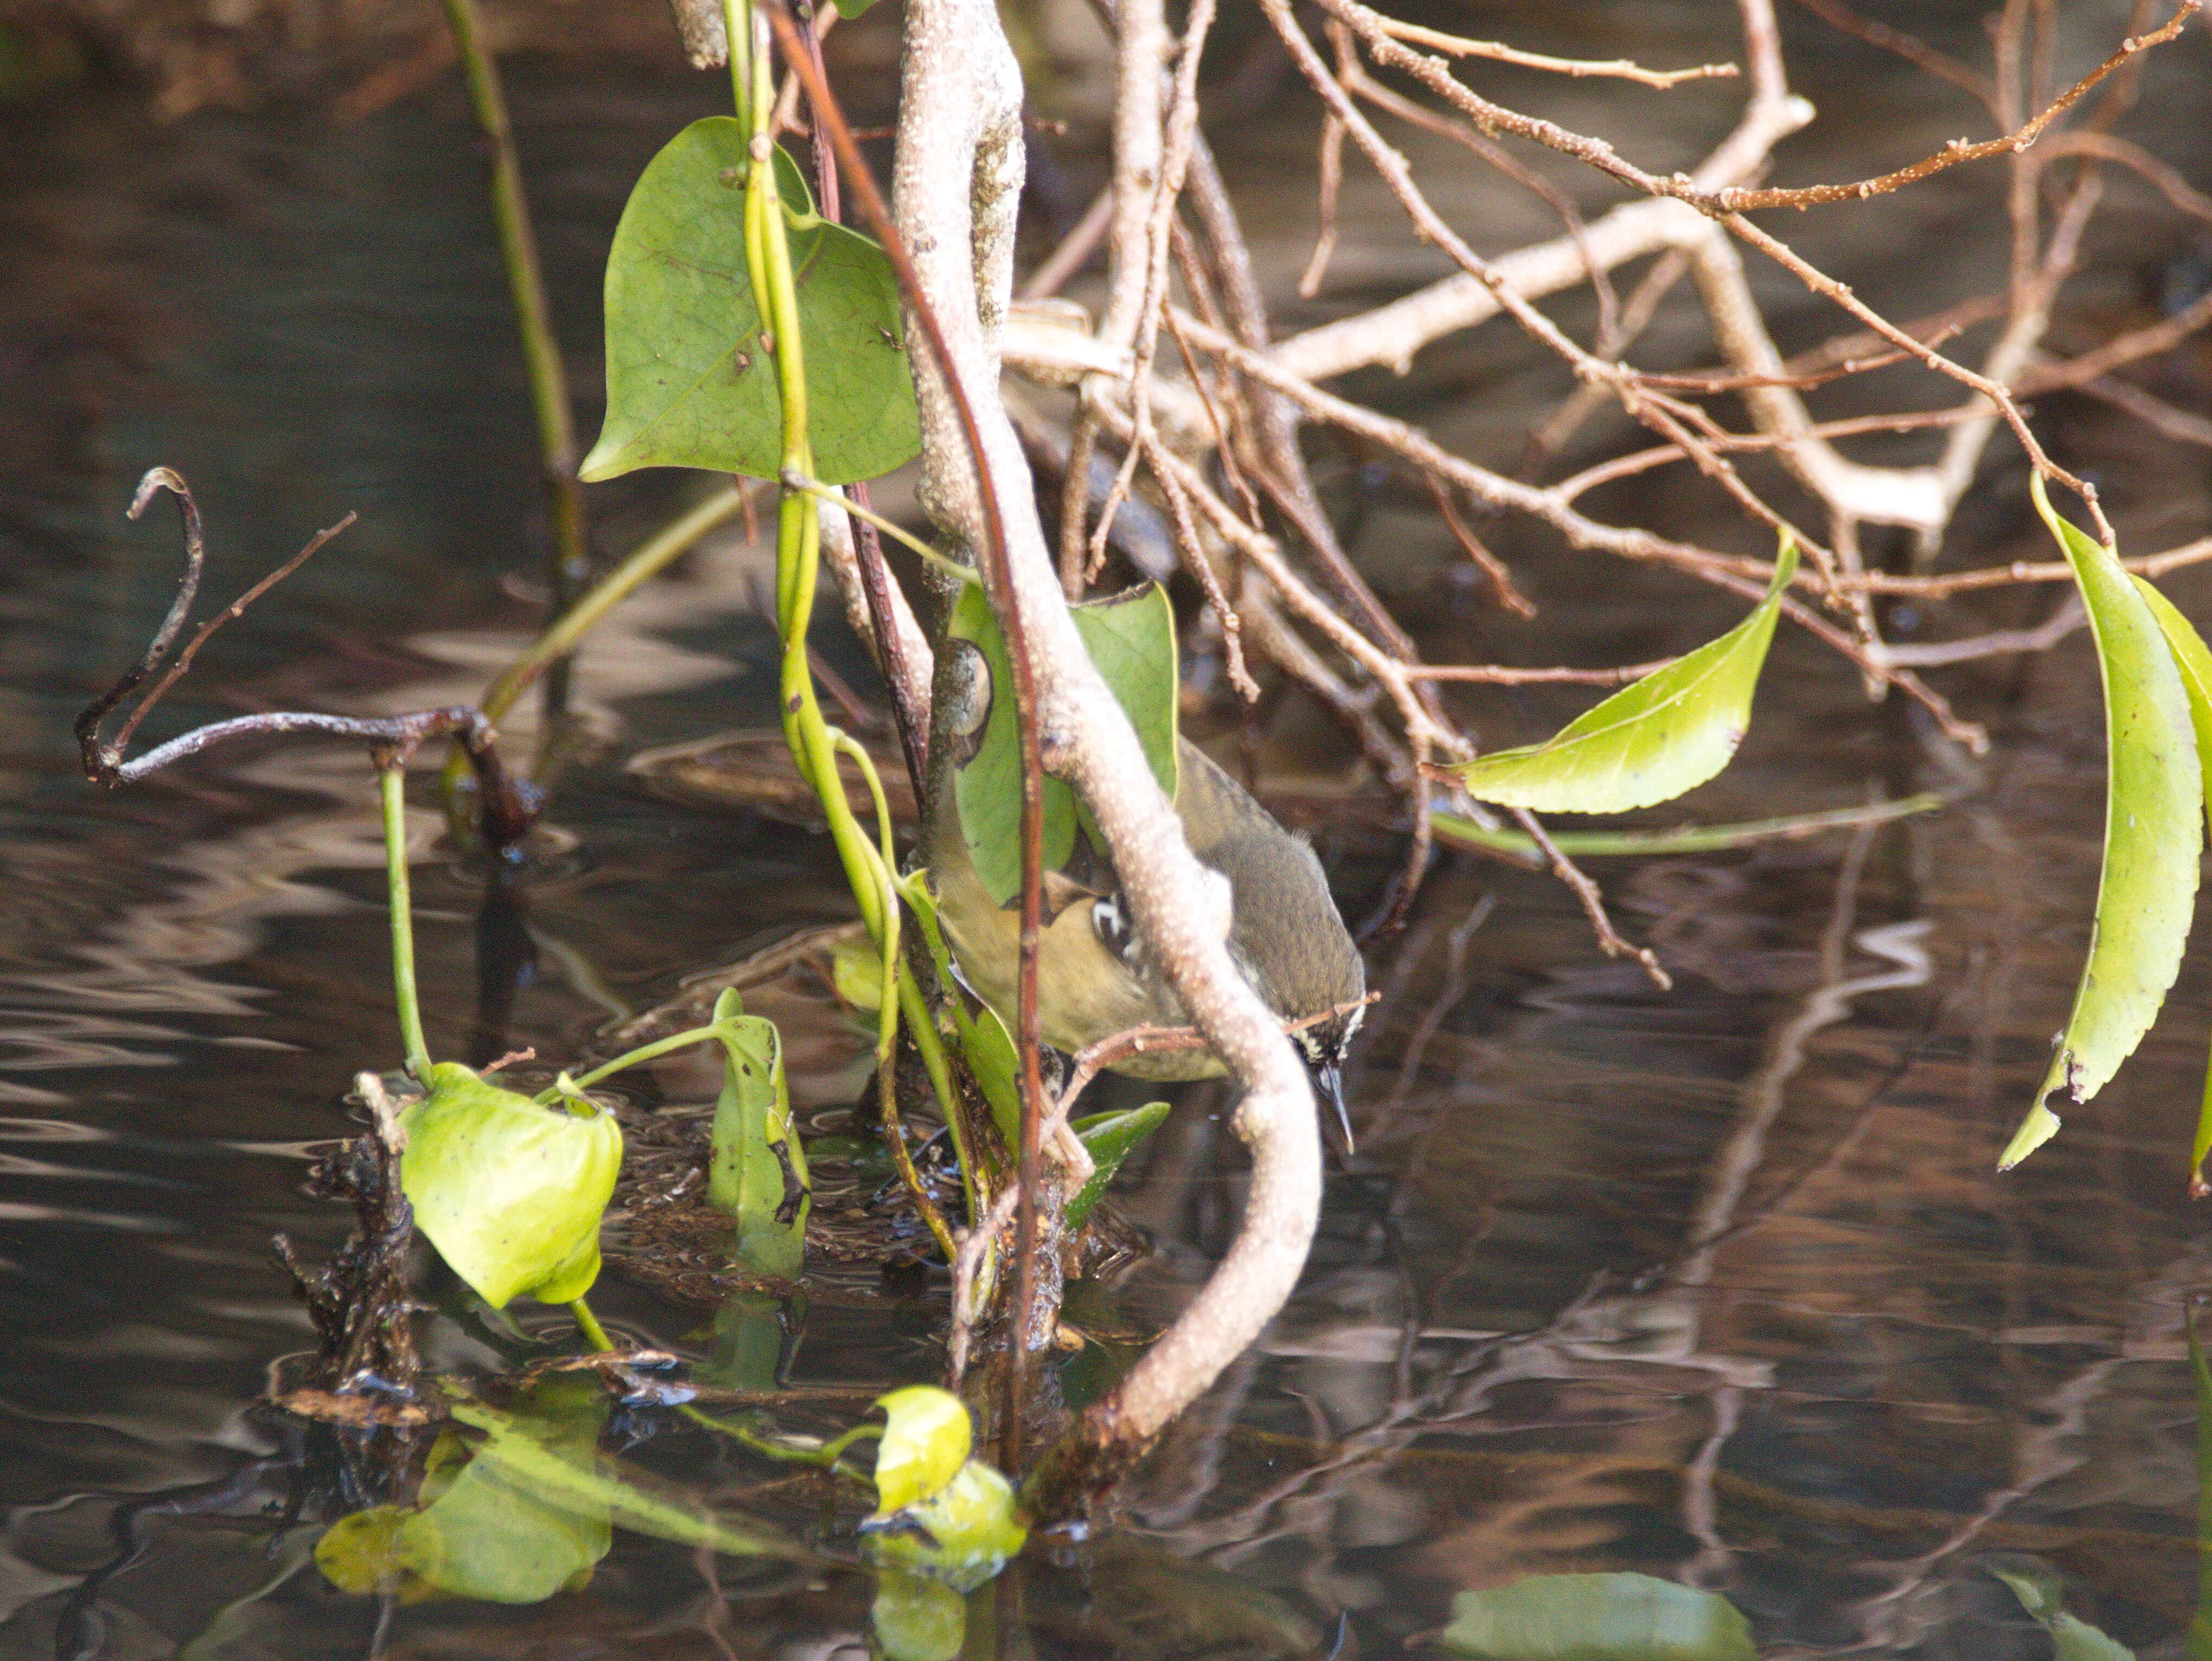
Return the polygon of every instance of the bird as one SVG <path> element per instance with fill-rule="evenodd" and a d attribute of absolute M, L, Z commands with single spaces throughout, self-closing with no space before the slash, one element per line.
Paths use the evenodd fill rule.
<path fill-rule="evenodd" d="M 1347 1053 L 1366 1010 L 1365 969 L 1313 850 L 1193 743 L 1179 736 L 1176 810 L 1192 854 L 1227 884 L 1230 903 L 1229 952 L 1254 991 L 1291 1030 L 1320 1096 L 1333 1109 L 1347 1155 L 1354 1145 L 1343 1079 Z M 1068 1055 L 1133 1027 L 1188 1025 L 1188 1015 L 1135 931 L 1111 864 L 1081 837 L 1066 870 L 1048 873 L 1038 959 L 1038 1015 L 1042 1041 Z M 1013 1029 L 1019 937 L 1018 908 L 994 903 L 973 862 L 962 826 L 951 774 L 963 760 L 961 740 L 979 733 L 988 694 L 963 695 L 957 664 L 951 693 L 941 680 L 921 849 L 948 946 L 967 986 Z M 1210 1049 L 1146 1051 L 1110 1064 L 1113 1071 L 1161 1082 L 1221 1076 L 1226 1066 Z"/>

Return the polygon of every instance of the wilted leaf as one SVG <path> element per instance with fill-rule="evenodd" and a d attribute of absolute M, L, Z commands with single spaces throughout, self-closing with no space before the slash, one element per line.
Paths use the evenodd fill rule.
<path fill-rule="evenodd" d="M 1095 1163 L 1094 1173 L 1066 1206 L 1064 1222 L 1070 1231 L 1082 1228 L 1130 1152 L 1164 1122 L 1170 1110 L 1169 1102 L 1157 1101 L 1128 1111 L 1095 1115 L 1073 1122 L 1073 1127 Z"/>
<path fill-rule="evenodd" d="M 988 601 L 978 585 L 965 585 L 955 605 L 950 633 L 977 647 L 988 669 L 993 694 L 983 734 L 974 756 L 955 773 L 954 787 L 964 835 L 980 878 L 995 903 L 1005 906 L 1020 889 L 1021 766 L 1010 658 Z M 1151 585 L 1070 609 L 1090 656 L 1135 728 L 1156 780 L 1172 799 L 1177 788 L 1177 664 L 1172 609 L 1163 590 Z M 1075 792 L 1057 779 L 1045 779 L 1043 787 L 1042 869 L 1060 870 L 1073 854 L 1079 814 Z"/>
<path fill-rule="evenodd" d="M 2027 1572 L 1992 1567 L 1990 1572 L 2013 1591 L 2027 1611 L 2052 1637 L 2054 1661 L 2135 1661 L 2135 1652 L 2064 1610 L 2057 1578 L 2044 1572 Z"/>
<path fill-rule="evenodd" d="M 2186 691 L 2209 811 L 2212 813 L 2212 652 L 2185 615 L 2155 588 L 2139 575 L 2130 579 L 2142 596 L 2171 650 Z M 2191 1160 L 2191 1192 L 2200 1198 L 2209 1191 L 2203 1174 L 2206 1155 L 2212 1150 L 2212 1067 L 2209 1069 Z"/>
<path fill-rule="evenodd" d="M 2184 677 L 2152 609 L 2108 551 L 2054 513 L 2039 477 L 2032 482 L 2035 503 L 2065 553 L 2090 615 L 2106 700 L 2108 790 L 2103 866 L 2088 961 L 2058 1049 L 2031 1109 L 1999 1161 L 2000 1169 L 2013 1167 L 2058 1131 L 2061 1120 L 2044 1103 L 2062 1087 L 2075 1102 L 2087 1102 L 2103 1087 L 2148 1029 L 2177 974 L 2190 926 L 2203 839 L 2203 779 Z"/>
<path fill-rule="evenodd" d="M 599 1272 L 599 1221 L 612 1192 L 621 1161 L 623 1135 L 611 1113 L 539 1106 L 529 1098 L 488 1083 L 466 1067 L 447 1062 L 429 1067 L 425 1097 L 407 1107 L 401 1118 L 407 1141 L 401 1164 L 402 1183 L 419 1228 L 456 1273 L 496 1308 L 525 1294 L 550 1302 L 568 1302 L 585 1294 Z"/>
<path fill-rule="evenodd" d="M 1609 697 L 1541 744 L 1493 753 L 1454 768 L 1468 794 L 1480 800 L 1547 812 L 1605 813 L 1626 811 L 1670 799 L 1713 778 L 1728 764 L 1747 727 L 1756 683 L 1772 637 L 1782 600 L 1798 564 L 1796 546 L 1784 536 L 1766 596 L 1747 618 L 1727 633 Z"/>
<path fill-rule="evenodd" d="M 589 482 L 647 466 L 678 465 L 775 478 L 781 460 L 781 397 L 745 255 L 744 200 L 749 135 L 735 118 L 714 117 L 692 123 L 655 156 L 633 191 L 617 229 L 605 278 L 608 409 L 602 435 L 579 471 Z M 798 173 L 779 150 L 778 188 L 792 212 L 787 222 L 803 335 L 809 434 L 816 476 L 839 483 L 874 477 L 900 466 L 919 450 L 919 424 L 905 354 L 896 282 L 886 256 L 867 238 L 815 217 L 796 185 Z"/>
<path fill-rule="evenodd" d="M 1024 1546 L 1028 1531 L 1016 1516 L 1012 1488 L 1006 1477 L 994 1467 L 971 1457 L 947 1484 L 929 1497 L 898 1511 L 889 1527 L 869 1533 L 870 1550 L 878 1560 L 930 1575 L 958 1590 L 966 1591 L 992 1579 Z"/>
<path fill-rule="evenodd" d="M 878 1399 L 888 1422 L 878 1447 L 875 1479 L 878 1493 L 878 1517 L 885 1517 L 933 1495 L 947 1485 L 968 1459 L 972 1446 L 972 1428 L 967 1409 L 957 1396 L 934 1386 L 914 1385 L 891 1392 Z"/>
<path fill-rule="evenodd" d="M 1723 1597 L 1648 1576 L 1632 1573 L 1537 1575 L 1498 1590 L 1459 1592 L 1453 1600 L 1453 1620 L 1437 1640 L 1443 1647 L 1481 1661 L 1754 1661 L 1755 1649 L 1746 1617 Z"/>
<path fill-rule="evenodd" d="M 717 997 L 712 1023 L 725 1052 L 724 1081 L 712 1125 L 708 1203 L 737 1220 L 737 1256 L 763 1272 L 795 1280 L 803 1268 L 805 1220 L 811 1201 L 800 1193 L 808 1181 L 805 1157 L 793 1122 L 780 1037 L 772 1021 L 743 1014 L 740 996 L 732 988 Z"/>
<path fill-rule="evenodd" d="M 961 1593 L 935 1579 L 896 1569 L 879 1571 L 870 1619 L 885 1661 L 952 1661 L 962 1652 L 966 1634 L 966 1600 Z"/>

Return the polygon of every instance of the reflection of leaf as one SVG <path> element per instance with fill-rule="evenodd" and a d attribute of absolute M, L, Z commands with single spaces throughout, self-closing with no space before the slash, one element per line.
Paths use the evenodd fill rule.
<path fill-rule="evenodd" d="M 2103 868 L 2087 963 L 2060 1045 L 2027 1117 L 2000 1158 L 2000 1168 L 2012 1167 L 2050 1138 L 2061 1125 L 2045 1100 L 2062 1087 L 2075 1102 L 2087 1102 L 2104 1086 L 2148 1031 L 2178 973 L 2191 922 L 2203 837 L 2203 785 L 2186 686 L 2154 614 L 2110 553 L 2054 512 L 2039 477 L 2031 483 L 2037 506 L 2066 554 L 2090 617 L 2106 700 L 2108 789 Z"/>
<path fill-rule="evenodd" d="M 735 989 L 726 989 L 714 1005 L 713 1026 L 725 1052 L 724 1081 L 712 1125 L 708 1203 L 737 1220 L 737 1254 L 748 1266 L 767 1274 L 796 1280 L 803 1268 L 805 1220 L 811 1199 L 802 1199 L 783 1221 L 778 1221 L 787 1198 L 784 1160 L 789 1160 L 792 1177 L 803 1187 L 809 1180 L 805 1156 L 793 1123 L 781 1039 L 772 1021 L 742 1013 L 742 1001 Z"/>
<path fill-rule="evenodd" d="M 2196 1474 L 2198 1484 L 2197 1511 L 2199 1581 L 2197 1603 L 2185 1642 L 2184 1661 L 2212 1661 L 2212 1375 L 2197 1329 L 2196 1310 L 2192 1306 L 2185 1311 L 2186 1337 L 2195 1395 L 2197 1425 Z"/>
<path fill-rule="evenodd" d="M 496 1308 L 523 1294 L 553 1303 L 574 1300 L 590 1288 L 599 1270 L 599 1223 L 613 1190 L 622 1156 L 622 1133 L 611 1114 L 539 1106 L 526 1097 L 488 1083 L 465 1067 L 447 1062 L 428 1068 L 427 1096 L 408 1106 L 401 1118 L 407 1141 L 401 1164 L 402 1184 L 419 1227 L 456 1273 Z"/>
<path fill-rule="evenodd" d="M 2130 579 L 2158 624 L 2174 659 L 2187 695 L 2209 811 L 2212 809 L 2212 652 L 2185 615 L 2156 589 L 2139 575 Z M 2207 1154 L 2212 1151 L 2212 1068 L 2209 1068 L 2191 1161 L 2191 1196 L 2202 1197 L 2206 1187 L 2203 1170 Z"/>
<path fill-rule="evenodd" d="M 2134 1652 L 2063 1609 L 2057 1579 L 2044 1572 L 1991 1567 L 1990 1572 L 2013 1591 L 2027 1613 L 2050 1633 L 2053 1640 L 2054 1661 L 2135 1661 Z"/>
<path fill-rule="evenodd" d="M 656 1537 L 733 1555 L 806 1556 L 804 1550 L 755 1524 L 741 1528 L 720 1521 L 683 1498 L 661 1494 L 641 1477 L 605 1461 L 586 1469 L 561 1459 L 518 1427 L 513 1416 L 478 1403 L 459 1401 L 451 1405 L 455 1420 L 487 1433 L 487 1439 L 477 1446 L 472 1463 L 489 1461 L 517 1487 L 547 1505 L 589 1516 L 604 1513 L 618 1525 Z"/>
<path fill-rule="evenodd" d="M 1541 744 L 1494 753 L 1454 768 L 1468 794 L 1480 800 L 1542 811 L 1590 813 L 1624 812 L 1669 799 L 1716 776 L 1732 757 L 1747 726 L 1755 686 L 1771 640 L 1781 602 L 1798 564 L 1795 543 L 1784 536 L 1767 594 L 1750 615 L 1727 633 L 1609 697 Z"/>
<path fill-rule="evenodd" d="M 885 1661 L 951 1661 L 962 1652 L 966 1634 L 966 1601 L 961 1593 L 936 1580 L 892 1568 L 879 1572 L 870 1619 Z"/>
<path fill-rule="evenodd" d="M 714 117 L 691 123 L 650 162 L 625 206 L 609 257 L 605 287 L 608 407 L 605 427 L 580 474 L 592 482 L 651 465 L 681 465 L 775 478 L 781 456 L 781 399 L 750 274 L 744 235 L 748 133 L 735 118 Z M 838 483 L 877 476 L 902 464 L 919 449 L 918 419 L 904 352 L 896 282 L 886 256 L 866 237 L 813 216 L 787 159 L 778 151 L 778 191 L 783 197 L 803 335 L 809 433 L 817 476 Z"/>
<path fill-rule="evenodd" d="M 983 734 L 973 757 L 954 773 L 956 800 L 971 858 L 994 902 L 1004 906 L 1020 888 L 1021 767 L 1010 658 L 981 588 L 969 582 L 956 601 L 949 632 L 976 646 L 988 673 L 992 694 Z M 1164 590 L 1146 584 L 1124 594 L 1074 606 L 1070 611 L 1093 662 L 1136 730 L 1156 781 L 1172 799 L 1177 783 L 1176 662 L 1173 612 Z M 1043 782 L 1042 861 L 1046 870 L 1061 870 L 1073 853 L 1079 810 L 1073 791 L 1055 779 Z"/>
<path fill-rule="evenodd" d="M 1493 1591 L 1462 1591 L 1454 1597 L 1452 1622 L 1437 1638 L 1443 1646 L 1480 1661 L 1753 1661 L 1755 1650 L 1746 1618 L 1726 1600 L 1714 1594 L 1636 1573 L 1538 1575 Z"/>
<path fill-rule="evenodd" d="M 947 1484 L 929 1497 L 899 1511 L 890 1528 L 870 1534 L 870 1549 L 879 1560 L 933 1576 L 959 1590 L 968 1591 L 992 1579 L 1025 1543 L 1027 1530 L 1016 1518 L 1012 1485 L 995 1467 L 970 1458 Z"/>
<path fill-rule="evenodd" d="M 315 1558 L 327 1578 L 344 1591 L 362 1594 L 396 1586 L 408 1599 L 434 1591 L 498 1603 L 531 1604 L 582 1582 L 611 1547 L 611 1527 L 605 1506 L 580 1506 L 544 1498 L 496 1460 L 466 1456 L 458 1438 L 448 1434 L 436 1449 L 423 1486 L 430 1501 L 418 1511 L 381 1506 L 341 1519 L 318 1542 Z M 515 1443 L 528 1443 L 537 1459 L 587 1474 L 595 1464 L 597 1440 L 605 1417 L 606 1397 L 594 1378 L 550 1378 L 526 1393 L 513 1414 L 501 1414 L 502 1434 Z"/>
<path fill-rule="evenodd" d="M 1066 1207 L 1066 1226 L 1072 1230 L 1082 1228 L 1130 1152 L 1168 1117 L 1170 1103 L 1152 1102 L 1129 1111 L 1091 1116 L 1075 1122 L 1073 1127 L 1095 1163 L 1095 1173 Z"/>
<path fill-rule="evenodd" d="M 887 1516 L 940 1491 L 969 1458 L 972 1445 L 972 1428 L 967 1409 L 957 1396 L 934 1386 L 915 1385 L 890 1392 L 878 1401 L 888 1420 L 878 1448 L 875 1477 L 878 1495 L 878 1516 Z"/>

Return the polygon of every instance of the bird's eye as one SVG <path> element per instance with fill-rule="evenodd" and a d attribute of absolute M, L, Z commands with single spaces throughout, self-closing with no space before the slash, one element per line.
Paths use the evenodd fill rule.
<path fill-rule="evenodd" d="M 1103 897 L 1094 901 L 1091 910 L 1091 921 L 1095 935 L 1106 948 L 1118 956 L 1127 959 L 1133 944 L 1133 937 L 1117 894 Z"/>

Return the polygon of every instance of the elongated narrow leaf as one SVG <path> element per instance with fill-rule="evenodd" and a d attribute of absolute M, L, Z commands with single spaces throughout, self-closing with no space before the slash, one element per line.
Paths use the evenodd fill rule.
<path fill-rule="evenodd" d="M 2195 627 L 2160 591 L 2139 575 L 2131 579 L 2146 601 L 2172 652 L 2187 693 L 2199 764 L 2206 791 L 2208 813 L 2212 813 L 2212 653 Z M 2190 1190 L 2192 1197 L 2205 1197 L 2212 1190 L 2203 1174 L 2207 1152 L 2212 1152 L 2212 1065 L 2209 1068 L 2191 1160 Z"/>
<path fill-rule="evenodd" d="M 1453 1600 L 1453 1620 L 1436 1640 L 1445 1650 L 1480 1661 L 1753 1661 L 1755 1649 L 1747 1622 L 1741 1612 L 1720 1596 L 1638 1573 L 1534 1575 L 1501 1589 L 1459 1592 Z"/>
<path fill-rule="evenodd" d="M 1095 1163 L 1094 1174 L 1066 1206 L 1064 1221 L 1070 1230 L 1079 1229 L 1085 1223 L 1131 1151 L 1164 1121 L 1170 1110 L 1169 1102 L 1155 1101 L 1133 1110 L 1096 1115 L 1074 1122 L 1073 1127 Z"/>
<path fill-rule="evenodd" d="M 963 1056 L 1009 1149 L 1020 1145 L 1020 1106 L 1015 1046 L 1002 1021 L 988 1005 L 979 1004 L 971 1011 L 965 996 L 955 996 L 947 1000 Z M 900 881 L 901 892 L 921 925 L 927 947 L 940 979 L 948 985 L 957 984 L 953 963 L 939 924 L 927 870 L 916 870 Z"/>
<path fill-rule="evenodd" d="M 2203 777 L 2185 680 L 2153 609 L 2108 551 L 2054 512 L 2039 478 L 2033 481 L 2033 499 L 2074 571 L 2094 631 L 2106 703 L 2108 785 L 2103 865 L 2089 955 L 2075 1004 L 2036 1101 L 2000 1159 L 2000 1169 L 2012 1167 L 2054 1135 L 2062 1122 L 2045 1102 L 2062 1088 L 2075 1102 L 2087 1102 L 2107 1082 L 2148 1031 L 2178 973 L 2193 911 L 2203 837 Z"/>
<path fill-rule="evenodd" d="M 965 838 L 980 878 L 995 902 L 1004 906 L 1019 891 L 1021 774 L 1017 714 L 1010 658 L 993 613 L 979 585 L 966 585 L 955 605 L 950 633 L 977 647 L 990 677 L 990 703 L 983 733 L 974 755 L 955 773 L 954 788 Z M 1083 603 L 1070 609 L 1086 650 L 1135 729 L 1155 779 L 1171 799 L 1178 788 L 1177 664 L 1173 611 L 1164 590 L 1148 583 L 1122 594 Z M 1043 781 L 1042 869 L 1060 870 L 1072 856 L 1079 815 L 1075 793 L 1062 783 L 1048 778 Z"/>
<path fill-rule="evenodd" d="M 738 1257 L 763 1273 L 796 1279 L 803 1265 L 805 1220 L 811 1205 L 805 1155 L 793 1127 L 780 1036 L 770 1021 L 743 1014 L 740 996 L 732 988 L 720 995 L 712 1023 L 725 1052 L 724 1084 L 719 1098 L 710 1137 L 709 1203 L 736 1219 Z"/>
<path fill-rule="evenodd" d="M 1748 617 L 1724 635 L 1605 700 L 1541 744 L 1492 754 L 1455 768 L 1466 792 L 1479 800 L 1549 812 L 1605 813 L 1626 811 L 1670 799 L 1716 776 L 1732 757 L 1747 726 L 1755 686 L 1771 640 L 1781 602 L 1799 563 L 1795 543 L 1784 538 L 1767 594 Z"/>
<path fill-rule="evenodd" d="M 693 123 L 659 153 L 631 192 L 611 248 L 606 280 L 607 414 L 601 436 L 579 471 L 589 482 L 651 465 L 678 465 L 775 478 L 782 456 L 781 394 L 745 251 L 744 202 L 749 136 L 736 118 L 718 116 Z M 778 151 L 779 191 L 785 202 L 804 347 L 809 434 L 817 476 L 834 483 L 871 478 L 899 466 L 919 450 L 919 428 L 895 278 L 886 255 L 866 238 L 814 216 L 794 169 Z"/>

